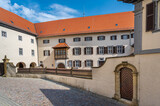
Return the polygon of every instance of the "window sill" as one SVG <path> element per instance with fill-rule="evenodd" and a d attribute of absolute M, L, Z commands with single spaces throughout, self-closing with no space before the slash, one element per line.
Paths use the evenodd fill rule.
<path fill-rule="evenodd" d="M 151 32 L 154 33 L 160 32 L 160 29 L 156 29 Z M 149 32 L 149 31 L 148 30 L 148 32 Z"/>

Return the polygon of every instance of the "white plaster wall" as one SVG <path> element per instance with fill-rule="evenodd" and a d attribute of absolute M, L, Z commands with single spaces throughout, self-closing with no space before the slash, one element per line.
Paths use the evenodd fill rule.
<path fill-rule="evenodd" d="M 53 63 L 55 67 L 55 63 L 56 64 L 54 60 L 54 52 L 52 47 L 56 46 L 59 42 L 58 43 L 58 39 L 64 38 L 66 39 L 66 43 L 69 45 L 70 49 L 68 51 L 68 60 L 73 60 L 71 61 L 77 60 L 81 60 L 82 62 L 82 67 L 80 68 L 87 68 L 84 65 L 84 61 L 87 59 L 92 59 L 94 63 L 93 64 L 94 67 L 96 67 L 98 66 L 98 62 L 99 58 L 113 57 L 118 56 L 122 56 L 131 55 L 129 54 L 133 53 L 133 48 L 129 45 L 134 43 L 134 39 L 132 37 L 131 42 L 131 44 L 129 39 L 127 40 L 123 40 L 121 39 L 121 35 L 126 34 L 130 34 L 130 31 L 126 31 L 124 32 L 118 32 L 102 33 L 94 34 L 76 35 L 56 36 L 54 37 L 38 38 L 38 45 L 39 61 L 43 61 L 44 66 L 47 67 L 53 68 L 52 65 Z M 97 47 L 100 46 L 112 46 L 121 45 L 125 45 L 125 54 L 116 54 L 108 55 L 110 54 L 101 55 L 97 55 Z M 93 55 L 84 55 L 84 48 L 87 47 L 93 47 Z M 81 49 L 81 55 L 76 56 L 72 54 L 72 49 L 76 47 L 80 47 Z M 43 56 L 43 50 L 50 50 L 51 52 L 51 56 Z M 101 35 L 104 35 L 106 37 L 105 40 L 101 41 L 99 41 L 98 42 L 97 37 Z M 75 38 L 76 37 L 80 37 L 81 39 L 81 41 L 79 42 L 73 42 L 73 38 Z M 92 41 L 84 41 L 84 38 L 88 36 L 90 36 L 92 37 Z M 117 35 L 117 40 L 110 40 L 110 36 L 112 36 L 113 35 Z M 43 44 L 43 40 L 47 39 L 45 40 L 49 39 L 50 41 L 50 43 L 48 44 Z M 62 60 L 59 60 L 56 62 L 60 61 Z"/>
<path fill-rule="evenodd" d="M 34 36 L 32 36 L 28 34 L 26 34 L 13 30 L 3 27 L 0 26 L 0 62 L 2 62 L 2 60 L 6 54 L 8 59 L 9 58 L 11 63 L 12 62 L 13 62 L 15 66 L 18 62 L 24 62 L 26 65 L 26 67 L 29 67 L 31 62 L 36 62 L 34 63 L 38 64 L 37 48 L 37 44 L 36 37 Z M 1 31 L 3 31 L 7 32 L 7 37 L 2 37 Z M 19 53 L 19 48 L 23 48 L 23 56 L 20 56 Z M 35 52 L 35 56 L 32 56 L 31 53 L 32 48 Z M 18 39 L 18 35 L 22 36 L 22 41 L 19 41 Z M 31 43 L 31 39 L 34 39 L 34 44 Z"/>

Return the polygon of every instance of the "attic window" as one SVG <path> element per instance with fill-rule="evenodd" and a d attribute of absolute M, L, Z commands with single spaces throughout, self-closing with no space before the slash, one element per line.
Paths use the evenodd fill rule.
<path fill-rule="evenodd" d="M 30 30 L 30 28 L 28 26 L 27 28 Z"/>
<path fill-rule="evenodd" d="M 11 23 L 14 23 L 12 20 Z"/>
<path fill-rule="evenodd" d="M 42 33 L 42 31 L 39 32 Z"/>
<path fill-rule="evenodd" d="M 90 29 L 90 26 L 88 26 L 88 29 Z"/>
<path fill-rule="evenodd" d="M 118 24 L 115 24 L 115 26 L 118 26 Z"/>
<path fill-rule="evenodd" d="M 62 30 L 65 31 L 65 28 Z"/>

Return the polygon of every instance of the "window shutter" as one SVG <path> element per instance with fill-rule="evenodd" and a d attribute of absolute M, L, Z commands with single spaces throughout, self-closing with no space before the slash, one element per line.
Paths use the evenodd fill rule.
<path fill-rule="evenodd" d="M 97 38 L 99 41 L 99 36 Z"/>
<path fill-rule="evenodd" d="M 123 39 L 123 35 L 121 35 L 121 39 Z"/>
<path fill-rule="evenodd" d="M 97 54 L 99 54 L 99 47 L 97 47 Z"/>
<path fill-rule="evenodd" d="M 64 41 L 65 42 L 66 42 L 65 38 Z"/>
<path fill-rule="evenodd" d="M 117 46 L 113 47 L 113 53 L 116 54 L 117 52 L 117 47 L 115 47 Z"/>
<path fill-rule="evenodd" d="M 75 49 L 73 47 L 73 55 L 75 55 Z"/>
<path fill-rule="evenodd" d="M 60 40 L 59 38 L 59 42 L 60 44 Z"/>
<path fill-rule="evenodd" d="M 86 48 L 84 48 L 84 53 L 86 56 Z"/>
<path fill-rule="evenodd" d="M 153 2 L 146 5 L 146 31 L 150 31 L 154 30 L 155 26 L 155 2 Z"/>
<path fill-rule="evenodd" d="M 75 67 L 75 61 L 73 61 L 73 67 Z"/>
<path fill-rule="evenodd" d="M 129 35 L 127 35 L 127 39 L 129 39 Z"/>
<path fill-rule="evenodd" d="M 87 66 L 86 63 L 86 59 L 85 62 L 85 68 Z"/>
<path fill-rule="evenodd" d="M 108 47 L 104 47 L 104 54 L 108 54 Z"/>
<path fill-rule="evenodd" d="M 79 48 L 79 55 L 81 55 L 81 48 Z"/>
<path fill-rule="evenodd" d="M 48 56 L 50 56 L 50 50 L 48 50 Z"/>
<path fill-rule="evenodd" d="M 112 40 L 112 36 L 111 35 L 110 40 Z"/>
<path fill-rule="evenodd" d="M 80 63 L 80 68 L 81 66 L 81 61 L 79 61 Z"/>
<path fill-rule="evenodd" d="M 91 47 L 91 54 L 93 54 L 93 47 Z"/>
<path fill-rule="evenodd" d="M 117 36 L 115 36 L 115 40 L 117 40 Z"/>
<path fill-rule="evenodd" d="M 45 57 L 45 50 L 43 52 Z"/>
<path fill-rule="evenodd" d="M 123 53 L 125 53 L 125 46 L 123 46 Z"/>

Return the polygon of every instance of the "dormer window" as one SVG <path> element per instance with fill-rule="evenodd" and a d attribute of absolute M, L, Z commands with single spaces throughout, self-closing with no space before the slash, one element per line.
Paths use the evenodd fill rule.
<path fill-rule="evenodd" d="M 15 22 L 11 21 L 9 22 L 13 23 Z"/>
<path fill-rule="evenodd" d="M 62 30 L 65 31 L 65 28 Z"/>

